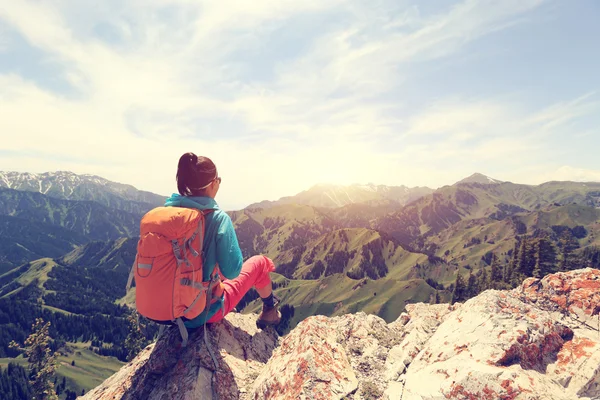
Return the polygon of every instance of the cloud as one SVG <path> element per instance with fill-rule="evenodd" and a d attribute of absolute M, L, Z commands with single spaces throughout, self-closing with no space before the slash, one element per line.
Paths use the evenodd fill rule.
<path fill-rule="evenodd" d="M 0 53 L 1 53 L 7 50 L 9 46 L 10 40 L 8 36 L 8 33 L 6 28 L 0 23 Z"/>
<path fill-rule="evenodd" d="M 354 4 L 351 8 L 354 19 L 351 26 L 333 32 L 320 40 L 311 53 L 282 67 L 284 84 L 291 78 L 291 85 L 296 86 L 292 77 L 323 76 L 321 83 L 331 82 L 327 87 L 333 88 L 341 84 L 351 88 L 362 89 L 366 86 L 371 89 L 384 90 L 389 89 L 390 82 L 396 82 L 397 78 L 398 66 L 403 63 L 440 58 L 456 52 L 467 44 L 492 32 L 507 28 L 514 21 L 514 17 L 537 7 L 544 2 L 539 0 L 498 2 L 483 0 L 468 0 L 433 15 L 422 16 L 414 6 L 399 12 L 390 9 L 393 3 L 383 3 L 388 6 L 373 7 L 369 5 Z M 383 24 L 378 23 L 392 18 L 390 22 Z M 294 73 L 298 71 L 305 72 L 301 74 Z"/>
<path fill-rule="evenodd" d="M 520 23 L 543 2 L 538 0 L 515 1 L 467 0 L 433 13 L 413 4 L 383 1 L 372 4 L 356 1 L 194 1 L 190 0 L 103 2 L 92 7 L 77 1 L 41 2 L 24 1 L 6 3 L 0 10 L 0 21 L 14 34 L 24 38 L 32 55 L 53 66 L 72 89 L 69 93 L 39 87 L 33 77 L 13 72 L 0 74 L 0 131 L 4 132 L 0 147 L 0 169 L 28 170 L 34 172 L 62 169 L 95 174 L 167 195 L 173 189 L 177 158 L 187 150 L 207 155 L 217 163 L 224 179 L 220 196 L 225 208 L 239 208 L 249 203 L 296 193 L 318 182 L 354 183 L 366 182 L 436 186 L 474 172 L 470 169 L 515 155 L 543 149 L 530 133 L 543 129 L 553 131 L 596 109 L 592 95 L 525 114 L 518 105 L 501 98 L 470 98 L 452 93 L 417 107 L 403 91 L 403 84 L 411 78 L 408 67 L 457 55 L 469 44 Z M 268 45 L 283 37 L 287 38 L 278 47 Z"/>
<path fill-rule="evenodd" d="M 434 104 L 420 113 L 412 117 L 409 121 L 409 127 L 407 135 L 413 135 L 417 136 L 426 135 L 447 135 L 449 134 L 458 140 L 467 140 L 480 135 L 490 135 L 496 127 L 491 122 L 501 119 L 510 112 L 504 105 L 500 103 L 481 100 L 455 100 L 447 100 L 443 103 Z"/>
<path fill-rule="evenodd" d="M 544 131 L 550 130 L 557 127 L 571 123 L 582 117 L 590 114 L 600 109 L 600 101 L 593 97 L 597 97 L 595 92 L 589 92 L 573 100 L 558 103 L 550 106 L 545 109 L 538 112 L 530 118 L 527 122 L 533 125 L 541 125 L 540 129 Z"/>

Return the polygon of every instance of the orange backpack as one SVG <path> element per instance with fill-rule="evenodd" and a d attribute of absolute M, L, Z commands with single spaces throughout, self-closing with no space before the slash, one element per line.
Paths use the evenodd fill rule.
<path fill-rule="evenodd" d="M 218 265 L 212 271 L 210 281 L 202 281 L 203 253 L 202 249 L 205 230 L 205 215 L 212 211 L 178 207 L 158 207 L 145 214 L 140 223 L 140 237 L 137 247 L 137 252 L 127 285 L 128 292 L 135 275 L 136 289 L 136 308 L 140 314 L 158 323 L 178 325 L 183 339 L 182 347 L 186 345 L 188 336 L 183 321 L 195 318 L 203 312 L 208 305 L 218 300 L 223 292 Z"/>

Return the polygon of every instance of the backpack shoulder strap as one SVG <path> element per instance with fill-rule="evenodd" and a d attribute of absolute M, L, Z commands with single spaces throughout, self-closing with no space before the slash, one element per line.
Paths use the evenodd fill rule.
<path fill-rule="evenodd" d="M 137 259 L 137 253 L 135 257 L 134 256 L 134 261 L 132 266 L 130 272 L 127 283 L 126 288 L 126 295 L 127 293 L 131 287 L 134 279 L 135 271 L 135 267 Z"/>
<path fill-rule="evenodd" d="M 206 209 L 204 210 L 200 210 L 205 217 L 209 214 L 214 212 L 217 210 L 215 209 Z"/>
<path fill-rule="evenodd" d="M 180 334 L 182 338 L 182 347 L 186 347 L 188 342 L 189 335 L 187 330 L 182 319 L 181 318 L 177 318 L 174 322 L 178 327 Z"/>

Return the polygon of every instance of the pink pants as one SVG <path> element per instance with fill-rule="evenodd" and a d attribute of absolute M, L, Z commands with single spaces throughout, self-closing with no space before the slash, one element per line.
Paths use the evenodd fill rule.
<path fill-rule="evenodd" d="M 253 287 L 260 289 L 268 285 L 271 281 L 269 273 L 274 271 L 275 267 L 273 261 L 266 256 L 258 255 L 250 258 L 243 263 L 239 276 L 234 279 L 223 281 L 224 291 L 224 313 L 219 311 L 206 322 L 211 323 L 220 321 L 227 314 L 232 311 L 246 293 Z"/>

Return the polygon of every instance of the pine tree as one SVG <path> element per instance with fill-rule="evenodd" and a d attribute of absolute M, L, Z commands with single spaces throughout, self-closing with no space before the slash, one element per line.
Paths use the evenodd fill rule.
<path fill-rule="evenodd" d="M 289 330 L 291 321 L 295 314 L 295 308 L 291 305 L 285 304 L 280 308 L 281 316 L 281 321 L 279 325 L 277 325 L 276 330 L 280 336 L 287 334 Z"/>
<path fill-rule="evenodd" d="M 501 282 L 503 279 L 503 272 L 501 267 L 500 267 L 498 258 L 496 254 L 494 252 L 491 265 L 491 272 L 490 279 L 491 283 L 490 287 L 494 289 L 499 287 Z"/>
<path fill-rule="evenodd" d="M 535 266 L 535 251 L 532 240 L 526 237 L 523 237 L 519 253 L 518 265 L 518 269 L 519 273 L 525 277 L 531 277 Z"/>
<path fill-rule="evenodd" d="M 30 381 L 33 393 L 33 399 L 38 400 L 58 400 L 52 379 L 55 373 L 57 365 L 57 360 L 49 345 L 50 338 L 49 333 L 50 322 L 44 323 L 43 318 L 37 318 L 32 327 L 32 332 L 26 340 L 24 350 L 28 360 Z M 17 349 L 18 345 L 13 341 L 10 346 Z"/>
<path fill-rule="evenodd" d="M 544 238 L 544 240 L 540 242 L 540 248 L 539 257 L 542 261 L 541 264 L 546 275 L 558 271 L 557 261 L 556 256 L 556 249 L 552 241 L 548 238 Z"/>
<path fill-rule="evenodd" d="M 137 312 L 133 311 L 128 315 L 127 319 L 129 323 L 129 333 L 123 344 L 124 348 L 127 353 L 126 361 L 130 361 L 137 356 L 138 353 L 147 345 L 147 341 L 145 336 L 143 333 L 144 325 L 141 324 L 138 319 Z"/>
<path fill-rule="evenodd" d="M 472 270 L 470 270 L 465 291 L 465 299 L 467 299 L 476 296 L 478 293 L 478 287 L 476 279 L 477 278 L 473 275 Z"/>
<path fill-rule="evenodd" d="M 545 276 L 544 272 L 542 271 L 543 269 L 542 265 L 541 267 L 539 256 L 538 258 L 537 254 L 539 250 L 536 250 L 536 261 L 532 274 L 532 276 L 539 279 Z"/>
<path fill-rule="evenodd" d="M 504 282 L 510 286 L 512 286 L 513 276 L 516 272 L 518 264 L 520 244 L 520 239 L 518 236 L 513 249 L 512 257 L 510 262 L 506 266 L 504 270 L 503 278 Z"/>
<path fill-rule="evenodd" d="M 466 288 L 465 281 L 461 274 L 460 275 L 460 271 L 457 271 L 457 277 L 454 286 L 454 288 L 451 299 L 451 304 L 453 304 L 464 299 L 464 296 Z"/>
<path fill-rule="evenodd" d="M 68 390 L 65 392 L 67 395 L 65 399 L 66 400 L 76 400 L 77 396 L 76 392 L 69 390 Z"/>
<path fill-rule="evenodd" d="M 582 259 L 585 260 L 585 267 L 594 268 L 600 268 L 600 247 L 596 246 L 591 246 L 585 248 L 582 253 Z"/>
<path fill-rule="evenodd" d="M 481 275 L 480 275 L 478 284 L 479 292 L 483 292 L 489 288 L 489 283 L 487 270 L 484 266 L 481 271 Z"/>
<path fill-rule="evenodd" d="M 566 271 L 575 268 L 575 262 L 573 253 L 579 246 L 577 239 L 572 235 L 571 230 L 565 229 L 562 233 L 559 239 L 559 243 L 561 250 L 561 259 L 559 265 L 560 271 Z"/>
<path fill-rule="evenodd" d="M 31 399 L 33 396 L 28 378 L 28 373 L 26 369 L 19 365 L 14 363 L 9 363 L 5 369 L 0 368 L 0 399 L 7 400 L 14 400 Z"/>
<path fill-rule="evenodd" d="M 537 278 L 541 278 L 551 273 L 556 272 L 556 251 L 551 241 L 546 237 L 542 237 L 538 239 L 535 248 L 535 255 L 536 263 L 533 272 L 533 276 Z"/>

